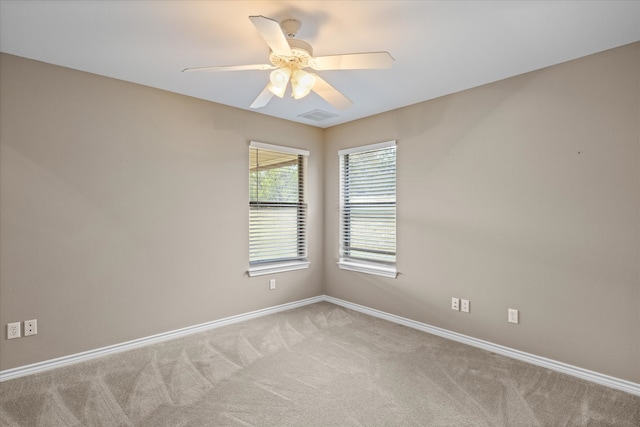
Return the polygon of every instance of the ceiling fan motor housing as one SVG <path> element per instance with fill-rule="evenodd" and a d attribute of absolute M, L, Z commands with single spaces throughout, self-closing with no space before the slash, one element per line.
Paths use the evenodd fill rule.
<path fill-rule="evenodd" d="M 271 52 L 269 58 L 271 63 L 278 68 L 285 67 L 291 68 L 292 70 L 305 68 L 309 66 L 309 61 L 312 57 L 312 47 L 307 43 L 301 40 L 291 39 L 286 39 L 292 51 L 292 56 L 281 56 Z"/>

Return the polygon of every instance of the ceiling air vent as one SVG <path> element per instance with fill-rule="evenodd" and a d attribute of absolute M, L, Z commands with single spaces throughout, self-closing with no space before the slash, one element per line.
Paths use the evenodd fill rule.
<path fill-rule="evenodd" d="M 316 109 L 309 112 L 300 115 L 297 117 L 300 117 L 320 122 L 331 118 L 338 117 L 338 115 L 318 109 Z"/>

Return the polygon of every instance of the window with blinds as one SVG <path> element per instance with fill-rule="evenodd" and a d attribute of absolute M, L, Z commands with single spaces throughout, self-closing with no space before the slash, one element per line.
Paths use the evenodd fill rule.
<path fill-rule="evenodd" d="M 261 143 L 251 142 L 250 146 L 249 167 L 250 196 L 249 201 L 249 275 L 255 275 L 308 267 L 307 256 L 306 231 L 307 206 L 305 199 L 305 180 L 307 151 Z"/>
<path fill-rule="evenodd" d="M 390 141 L 371 145 L 339 151 L 340 165 L 340 259 L 338 264 L 341 268 L 396 278 L 396 141 Z"/>

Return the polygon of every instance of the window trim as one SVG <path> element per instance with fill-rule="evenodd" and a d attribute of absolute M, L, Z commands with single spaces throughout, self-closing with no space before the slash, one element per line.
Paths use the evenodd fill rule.
<path fill-rule="evenodd" d="M 311 262 L 307 261 L 282 261 L 280 262 L 267 263 L 252 265 L 249 266 L 248 273 L 249 277 L 264 275 L 297 270 L 309 268 Z"/>
<path fill-rule="evenodd" d="M 388 141 L 361 146 L 344 149 L 338 151 L 339 156 L 367 151 L 382 149 L 392 147 L 397 145 L 397 141 L 395 140 Z"/>
<path fill-rule="evenodd" d="M 309 268 L 310 264 L 308 258 L 303 260 L 289 259 L 278 261 L 250 263 L 247 272 L 250 277 L 277 273 L 296 270 Z M 260 149 L 308 157 L 311 154 L 309 150 L 264 143 L 255 141 L 250 141 L 249 146 L 250 149 Z M 304 173 L 303 187 L 306 187 L 306 179 L 308 175 L 306 167 L 298 173 Z M 305 246 L 308 243 L 305 238 Z M 305 166 L 308 164 L 305 159 Z M 305 193 L 303 188 L 302 196 Z"/>
<path fill-rule="evenodd" d="M 253 141 L 250 141 L 249 148 L 261 149 L 279 152 L 298 155 L 309 156 L 311 151 L 300 149 L 270 144 Z"/>
<path fill-rule="evenodd" d="M 340 269 L 370 274 L 391 278 L 396 278 L 398 274 L 395 266 L 380 264 L 378 264 L 360 260 L 356 261 L 352 259 L 340 258 L 337 264 Z"/>
<path fill-rule="evenodd" d="M 396 279 L 398 274 L 395 262 L 391 264 L 345 257 L 340 252 L 338 261 L 337 263 L 340 269 L 392 278 Z M 342 156 L 367 151 L 377 150 L 397 146 L 397 140 L 388 141 L 361 146 L 339 150 L 338 154 L 340 169 L 339 213 L 340 218 L 339 229 L 339 242 L 341 248 L 342 240 L 343 224 L 342 220 L 343 206 L 342 172 Z M 397 232 L 397 222 L 396 224 L 396 234 Z"/>

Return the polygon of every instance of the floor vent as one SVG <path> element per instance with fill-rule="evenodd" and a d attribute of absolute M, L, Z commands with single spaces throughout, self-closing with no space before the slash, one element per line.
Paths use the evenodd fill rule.
<path fill-rule="evenodd" d="M 300 115 L 298 117 L 306 118 L 307 119 L 317 121 L 321 121 L 336 117 L 338 117 L 338 115 L 318 109 L 316 109 Z"/>

